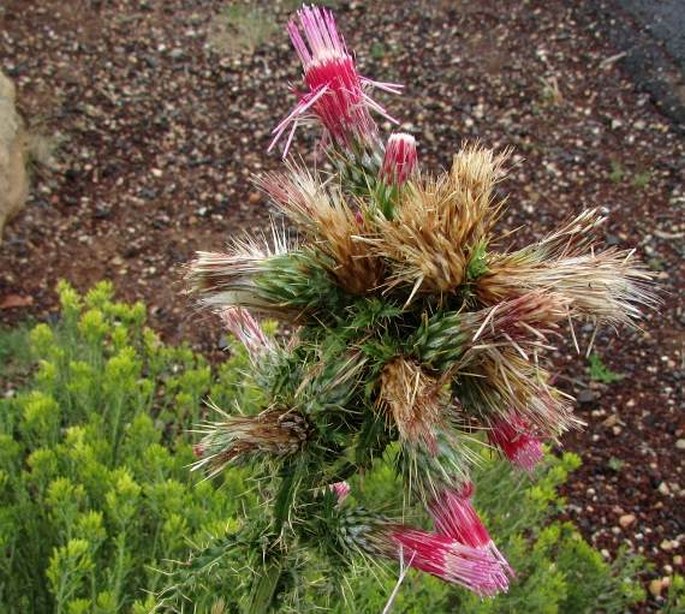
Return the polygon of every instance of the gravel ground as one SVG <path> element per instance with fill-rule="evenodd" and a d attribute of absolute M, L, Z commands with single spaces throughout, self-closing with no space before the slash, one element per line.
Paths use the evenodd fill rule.
<path fill-rule="evenodd" d="M 623 378 L 607 385 L 590 379 L 585 358 L 577 356 L 570 345 L 555 354 L 561 386 L 578 398 L 578 413 L 589 427 L 564 439 L 565 447 L 580 453 L 585 463 L 566 486 L 567 514 L 608 558 L 622 545 L 644 554 L 655 566 L 644 578 L 651 592 L 648 610 L 659 607 L 671 574 L 684 571 L 685 505 L 683 390 L 684 341 L 683 282 L 685 241 L 684 142 L 676 127 L 662 115 L 625 66 L 616 41 L 607 35 L 606 11 L 594 11 L 592 3 L 563 1 L 465 0 L 448 2 L 394 2 L 377 11 L 378 3 L 338 2 L 339 23 L 367 76 L 406 84 L 404 96 L 384 99 L 405 130 L 416 133 L 425 167 L 444 168 L 463 139 L 477 139 L 494 148 L 514 147 L 512 171 L 501 187 L 511 205 L 502 227 L 521 227 L 513 240 L 517 245 L 541 236 L 556 223 L 590 205 L 609 209 L 606 243 L 636 249 L 657 275 L 664 304 L 658 313 L 647 314 L 642 332 L 603 332 L 595 342 L 606 366 Z M 27 208 L 7 227 L 0 253 L 0 323 L 13 324 L 28 318 L 45 319 L 56 311 L 55 281 L 66 278 L 83 291 L 102 277 L 113 280 L 122 299 L 143 299 L 150 307 L 151 323 L 169 342 L 184 340 L 211 356 L 218 357 L 219 323 L 198 313 L 182 294 L 181 269 L 197 249 L 219 249 L 229 236 L 266 223 L 268 207 L 249 181 L 253 174 L 279 167 L 278 154 L 266 155 L 270 129 L 293 103 L 286 84 L 300 73 L 283 29 L 270 29 L 266 15 L 284 24 L 289 7 L 277 2 L 246 33 L 223 33 L 215 17 L 224 8 L 221 2 L 193 0 L 5 1 L 0 11 L 0 52 L 6 72 L 16 81 L 21 110 L 33 126 L 58 142 L 55 164 L 37 174 Z M 308 152 L 317 135 L 301 131 L 295 149 Z"/>

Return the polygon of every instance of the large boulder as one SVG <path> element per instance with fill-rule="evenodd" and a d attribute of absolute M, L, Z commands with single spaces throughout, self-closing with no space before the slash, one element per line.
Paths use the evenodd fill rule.
<path fill-rule="evenodd" d="M 2 233 L 5 223 L 19 211 L 25 203 L 28 195 L 29 182 L 26 168 L 27 164 L 27 148 L 28 138 L 23 120 L 16 111 L 15 102 L 15 88 L 13 82 L 0 70 L 0 244 L 2 240 Z"/>

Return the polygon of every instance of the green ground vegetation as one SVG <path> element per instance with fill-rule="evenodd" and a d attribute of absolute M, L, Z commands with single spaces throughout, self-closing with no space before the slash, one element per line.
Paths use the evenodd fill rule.
<path fill-rule="evenodd" d="M 22 612 L 241 612 L 246 606 L 252 555 L 241 550 L 240 534 L 263 525 L 259 480 L 248 479 L 248 468 L 236 468 L 211 481 L 191 471 L 193 426 L 207 416 L 209 399 L 221 408 L 257 407 L 261 396 L 249 376 L 249 362 L 237 346 L 216 370 L 189 348 L 166 346 L 145 324 L 145 307 L 114 302 L 110 283 L 101 283 L 82 297 L 64 282 L 59 288 L 62 312 L 56 325 L 38 324 L 31 330 L 1 331 L 0 348 L 2 372 L 19 368 L 28 382 L 22 390 L 0 399 L 0 610 Z M 623 554 L 611 564 L 583 540 L 571 524 L 551 520 L 564 503 L 556 491 L 580 461 L 576 455 L 550 456 L 532 480 L 485 454 L 475 480 L 479 486 L 476 501 L 496 542 L 518 573 L 509 593 L 486 601 L 423 574 L 409 572 L 398 585 L 398 567 L 360 559 L 352 568 L 328 570 L 313 550 L 303 548 L 300 564 L 292 568 L 279 592 L 281 611 L 381 612 L 390 601 L 392 612 L 587 612 L 622 612 L 645 596 L 634 576 L 644 565 L 640 559 Z M 354 480 L 352 491 L 356 502 L 401 515 L 401 487 L 387 462 Z"/>

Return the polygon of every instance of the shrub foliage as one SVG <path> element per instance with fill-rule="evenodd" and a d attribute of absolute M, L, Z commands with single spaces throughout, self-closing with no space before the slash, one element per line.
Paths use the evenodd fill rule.
<path fill-rule="evenodd" d="M 30 388 L 13 398 L 2 400 L 0 416 L 0 610 L 20 612 L 51 612 L 129 611 L 136 600 L 146 600 L 146 592 L 160 589 L 173 560 L 187 557 L 191 544 L 204 544 L 234 529 L 244 487 L 238 474 L 231 476 L 231 488 L 219 489 L 189 473 L 186 467 L 193 459 L 187 428 L 200 417 L 201 401 L 211 387 L 211 371 L 205 361 L 187 348 L 165 347 L 153 332 L 144 328 L 145 308 L 140 304 L 130 306 L 111 301 L 111 285 L 102 282 L 83 298 L 65 283 L 60 286 L 62 316 L 58 326 L 37 325 L 29 336 L 37 365 Z"/>
<path fill-rule="evenodd" d="M 36 366 L 28 388 L 15 396 L 0 400 L 0 610 L 18 612 L 242 611 L 254 600 L 247 594 L 256 552 L 246 556 L 243 546 L 272 521 L 258 502 L 264 486 L 238 469 L 208 481 L 187 470 L 193 459 L 191 425 L 202 419 L 206 398 L 227 405 L 258 406 L 259 388 L 250 380 L 247 356 L 238 346 L 232 347 L 231 357 L 213 373 L 206 361 L 186 347 L 167 347 L 145 325 L 145 307 L 113 302 L 111 284 L 100 283 L 83 298 L 64 282 L 59 288 L 62 311 L 57 325 L 38 324 L 29 334 Z M 390 568 L 363 560 L 345 569 L 326 568 L 325 539 L 318 549 L 302 548 L 302 557 L 279 581 L 277 605 L 284 611 L 380 612 L 390 601 L 395 612 L 457 611 L 470 612 L 548 612 L 619 611 L 642 598 L 642 592 L 631 579 L 641 561 L 623 556 L 611 566 L 566 523 L 546 522 L 562 503 L 555 490 L 579 463 L 577 456 L 569 454 L 548 460 L 534 479 L 512 472 L 508 465 L 484 456 L 478 474 L 477 506 L 488 513 L 488 523 L 518 574 L 509 592 L 489 601 L 425 576 L 406 574 L 395 593 L 397 578 Z M 401 487 L 388 464 L 378 462 L 372 470 L 356 478 L 353 490 L 360 506 L 369 492 L 391 514 L 402 510 Z"/>

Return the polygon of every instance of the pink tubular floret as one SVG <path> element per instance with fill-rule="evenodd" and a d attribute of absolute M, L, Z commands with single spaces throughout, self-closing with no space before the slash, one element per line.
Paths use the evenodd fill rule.
<path fill-rule="evenodd" d="M 336 482 L 329 485 L 329 488 L 338 499 L 338 504 L 340 504 L 346 499 L 349 494 L 351 489 L 349 483 L 345 481 L 339 481 L 341 482 Z"/>
<path fill-rule="evenodd" d="M 288 33 L 305 70 L 309 69 L 313 63 L 320 62 L 330 57 L 349 57 L 344 41 L 338 32 L 334 17 L 331 11 L 317 7 L 303 7 L 298 13 L 299 20 L 309 47 L 305 43 L 295 20 L 291 20 L 287 26 Z"/>
<path fill-rule="evenodd" d="M 474 488 L 472 482 L 467 482 L 459 490 L 447 489 L 440 492 L 429 505 L 429 511 L 434 520 L 436 529 L 439 533 L 447 536 L 466 546 L 488 553 L 498 564 L 498 569 L 493 575 L 493 580 L 500 590 L 508 589 L 508 577 L 514 577 L 512 569 L 491 538 L 487 529 L 479 516 L 472 503 Z"/>
<path fill-rule="evenodd" d="M 412 135 L 405 133 L 395 133 L 390 136 L 385 151 L 383 162 L 380 173 L 380 177 L 383 182 L 389 185 L 400 185 L 404 184 L 417 168 L 418 158 L 417 154 L 416 141 Z"/>
<path fill-rule="evenodd" d="M 470 482 L 459 492 L 449 489 L 443 490 L 431 503 L 429 507 L 437 529 L 441 533 L 447 535 L 466 545 L 473 547 L 483 547 L 491 541 L 490 535 L 478 515 L 471 501 L 472 485 Z"/>
<path fill-rule="evenodd" d="M 474 548 L 461 544 L 447 536 L 406 527 L 397 527 L 392 534 L 392 538 L 399 548 L 397 555 L 405 564 L 449 582 L 463 586 L 481 596 L 491 596 L 507 588 L 508 584 L 502 585 L 500 563 L 487 551 Z"/>
<path fill-rule="evenodd" d="M 273 130 L 274 137 L 269 147 L 269 151 L 290 127 L 284 150 L 286 155 L 298 124 L 319 120 L 323 124 L 332 142 L 339 147 L 348 148 L 357 145 L 375 144 L 377 137 L 377 128 L 370 114 L 371 108 L 393 122 L 382 106 L 370 98 L 365 90 L 373 86 L 390 91 L 396 92 L 399 86 L 371 81 L 361 76 L 358 72 L 353 58 L 348 52 L 343 38 L 338 32 L 333 13 L 321 7 L 304 7 L 297 12 L 297 20 L 293 19 L 287 24 L 287 30 L 303 67 L 306 91 L 298 93 L 299 100 L 295 107 Z"/>
<path fill-rule="evenodd" d="M 460 585 L 482 596 L 490 596 L 508 589 L 508 581 L 501 562 L 490 549 L 473 547 L 462 543 L 448 535 L 437 532 L 431 532 L 410 526 L 392 522 L 381 516 L 370 514 L 361 508 L 349 511 L 341 518 L 342 534 L 345 541 L 350 547 L 359 549 L 374 557 L 378 556 L 398 560 L 404 565 L 435 576 L 444 581 Z"/>
<path fill-rule="evenodd" d="M 223 323 L 227 330 L 233 334 L 242 344 L 246 349 L 251 360 L 255 362 L 267 352 L 273 350 L 273 343 L 264 333 L 261 327 L 247 309 L 232 306 L 224 309 L 220 313 Z"/>
<path fill-rule="evenodd" d="M 489 436 L 491 443 L 500 449 L 505 456 L 515 465 L 529 472 L 533 470 L 542 459 L 544 455 L 541 442 L 538 438 L 531 434 L 526 424 L 520 416 L 514 412 L 510 412 L 506 417 L 497 419 L 493 424 Z"/>

